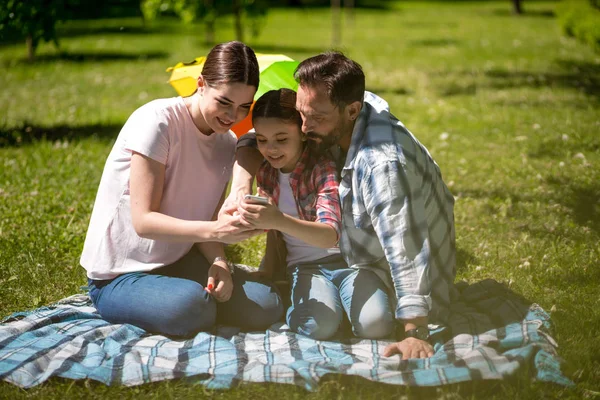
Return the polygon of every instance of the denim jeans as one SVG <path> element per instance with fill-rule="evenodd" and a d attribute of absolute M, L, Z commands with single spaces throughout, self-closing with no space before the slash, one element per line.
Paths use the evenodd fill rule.
<path fill-rule="evenodd" d="M 291 329 L 299 333 L 318 340 L 330 339 L 340 331 L 346 315 L 354 335 L 361 338 L 376 339 L 394 336 L 395 323 L 386 286 L 376 274 L 367 270 L 348 268 L 340 256 L 333 256 L 308 264 L 300 264 L 292 266 L 288 269 L 291 289 L 291 305 L 288 309 L 286 319 Z"/>
<path fill-rule="evenodd" d="M 111 280 L 89 280 L 90 296 L 101 317 L 112 323 L 130 323 L 151 332 L 174 336 L 189 337 L 201 331 L 210 330 L 216 323 L 239 327 L 245 330 L 264 330 L 282 318 L 283 306 L 278 292 L 271 284 L 252 278 L 244 270 L 236 269 L 233 279 L 234 285 L 232 296 L 227 302 L 219 303 L 203 288 L 207 281 L 210 264 L 202 254 L 194 246 L 188 254 L 173 264 L 148 272 L 138 272 L 123 274 Z"/>

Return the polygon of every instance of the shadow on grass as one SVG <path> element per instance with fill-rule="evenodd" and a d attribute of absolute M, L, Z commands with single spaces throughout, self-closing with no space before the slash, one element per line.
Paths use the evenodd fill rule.
<path fill-rule="evenodd" d="M 563 193 L 564 194 L 556 199 L 560 204 L 572 211 L 574 221 L 579 225 L 593 230 L 596 234 L 600 234 L 600 182 L 596 181 L 586 185 L 563 178 L 551 177 L 547 179 L 547 183 Z"/>
<path fill-rule="evenodd" d="M 553 18 L 555 15 L 552 10 L 529 10 L 526 8 L 524 9 L 522 14 L 519 15 L 514 13 L 510 7 L 499 9 L 495 9 L 491 11 L 491 15 L 502 16 L 514 17 L 523 18 L 533 17 L 540 18 Z"/>
<path fill-rule="evenodd" d="M 163 52 L 129 53 L 118 52 L 58 52 L 54 54 L 45 54 L 37 56 L 32 64 L 25 58 L 17 60 L 17 64 L 40 65 L 38 64 L 53 63 L 59 61 L 63 61 L 75 63 L 96 62 L 130 61 L 143 61 L 148 60 L 163 59 L 167 57 L 169 53 Z M 14 61 L 10 61 L 10 65 L 14 65 Z"/>
<path fill-rule="evenodd" d="M 315 55 L 329 49 L 329 46 L 321 47 L 298 46 L 288 45 L 274 45 L 266 44 L 262 45 L 252 45 L 251 46 L 255 52 L 260 53 L 305 53 L 311 55 Z"/>
<path fill-rule="evenodd" d="M 557 86 L 579 90 L 600 100 L 600 64 L 570 60 L 556 60 L 557 64 L 567 72 L 557 73 L 540 73 L 520 71 L 510 71 L 503 69 L 495 69 L 485 73 L 487 76 L 492 79 L 491 88 L 500 89 L 518 87 L 552 87 Z"/>
<path fill-rule="evenodd" d="M 477 258 L 471 253 L 459 247 L 456 247 L 456 271 L 459 272 L 466 270 L 467 265 L 473 265 L 479 263 Z"/>
<path fill-rule="evenodd" d="M 500 213 L 503 205 L 510 204 L 509 208 L 505 208 L 506 218 L 517 217 L 523 217 L 529 212 L 520 206 L 520 203 L 546 203 L 553 202 L 561 205 L 569 210 L 574 222 L 579 226 L 594 232 L 595 236 L 600 234 L 600 182 L 595 181 L 585 184 L 573 181 L 567 178 L 550 177 L 546 179 L 546 183 L 553 188 L 552 194 L 536 195 L 529 193 L 513 193 L 508 190 L 494 190 L 490 191 L 467 189 L 461 191 L 461 196 L 489 200 L 487 207 L 489 214 Z M 527 225 L 515 226 L 516 229 L 530 232 L 539 237 L 556 237 L 560 233 L 552 226 L 546 226 L 542 229 Z M 461 254 L 457 252 L 457 266 Z M 465 259 L 465 263 L 471 263 L 470 259 Z"/>
<path fill-rule="evenodd" d="M 413 93 L 412 91 L 406 88 L 400 87 L 367 87 L 366 90 L 379 95 L 409 95 Z"/>
<path fill-rule="evenodd" d="M 98 124 L 94 125 L 77 126 L 59 125 L 60 126 L 47 127 L 24 124 L 23 126 L 11 128 L 0 127 L 0 148 L 5 147 L 16 147 L 32 143 L 40 140 L 57 141 L 69 141 L 92 137 L 107 139 L 112 139 L 116 138 L 122 126 L 120 125 L 102 125 Z"/>
<path fill-rule="evenodd" d="M 582 61 L 559 59 L 555 60 L 561 72 L 512 71 L 505 69 L 497 68 L 485 72 L 485 76 L 490 80 L 486 82 L 470 82 L 459 79 L 443 87 L 440 92 L 442 96 L 469 95 L 474 95 L 479 88 L 504 89 L 527 87 L 535 88 L 550 87 L 560 87 L 578 90 L 592 97 L 597 101 L 600 101 L 600 64 Z M 458 75 L 472 75 L 471 71 L 460 71 Z"/>
<path fill-rule="evenodd" d="M 170 33 L 176 33 L 181 30 L 171 24 L 151 24 L 146 26 L 140 25 L 138 26 L 125 25 L 121 26 L 93 26 L 89 27 L 79 26 L 66 26 L 58 30 L 60 39 L 77 37 L 101 35 L 136 35 L 147 34 Z"/>
<path fill-rule="evenodd" d="M 415 47 L 439 47 L 454 46 L 458 45 L 461 41 L 454 39 L 424 39 L 420 40 L 415 40 L 410 42 L 409 45 Z"/>

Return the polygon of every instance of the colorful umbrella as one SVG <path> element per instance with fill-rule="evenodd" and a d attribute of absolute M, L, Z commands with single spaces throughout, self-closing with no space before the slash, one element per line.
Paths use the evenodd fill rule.
<path fill-rule="evenodd" d="M 268 91 L 283 88 L 289 88 L 297 91 L 297 83 L 294 78 L 293 74 L 299 62 L 295 61 L 287 56 L 279 54 L 264 54 L 256 53 L 259 65 L 260 75 L 260 83 L 254 99 L 258 99 L 260 96 Z M 187 63 L 180 62 L 174 66 L 167 69 L 167 72 L 171 72 L 169 82 L 175 89 L 180 96 L 188 96 L 194 93 L 197 87 L 197 79 L 201 72 L 206 57 L 198 57 L 194 61 Z M 252 128 L 251 119 L 250 114 L 246 119 L 235 125 L 232 129 L 238 136 L 242 135 Z"/>

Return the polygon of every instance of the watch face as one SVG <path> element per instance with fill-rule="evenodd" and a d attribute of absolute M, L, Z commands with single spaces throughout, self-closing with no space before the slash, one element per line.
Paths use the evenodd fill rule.
<path fill-rule="evenodd" d="M 429 331 L 428 327 L 420 326 L 415 329 L 412 329 L 405 332 L 406 337 L 413 337 L 422 340 L 428 340 L 430 335 L 429 336 Z"/>
<path fill-rule="evenodd" d="M 421 326 L 416 329 L 416 337 L 419 339 L 423 340 L 427 340 L 429 337 L 429 329 L 426 327 Z"/>

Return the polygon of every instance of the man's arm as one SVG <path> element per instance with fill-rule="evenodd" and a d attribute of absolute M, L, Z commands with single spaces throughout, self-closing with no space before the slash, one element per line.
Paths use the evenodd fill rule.
<path fill-rule="evenodd" d="M 369 169 L 362 182 L 361 190 L 366 209 L 390 267 L 396 296 L 398 301 L 395 313 L 396 318 L 403 323 L 405 331 L 421 326 L 427 326 L 429 312 L 431 305 L 431 283 L 429 279 L 430 247 L 424 200 L 421 191 L 422 178 L 395 160 L 391 160 Z M 402 352 L 404 358 L 428 356 L 432 355 L 432 347 L 426 342 L 412 338 L 408 338 L 386 350 L 386 355 Z"/>
<path fill-rule="evenodd" d="M 237 208 L 240 202 L 246 194 L 251 194 L 252 191 L 253 181 L 257 171 L 264 159 L 262 155 L 257 149 L 255 145 L 255 137 L 253 133 L 248 133 L 240 138 L 236 154 L 236 159 L 233 170 L 233 177 L 230 192 L 218 214 L 226 213 L 231 214 L 238 209 Z"/>

